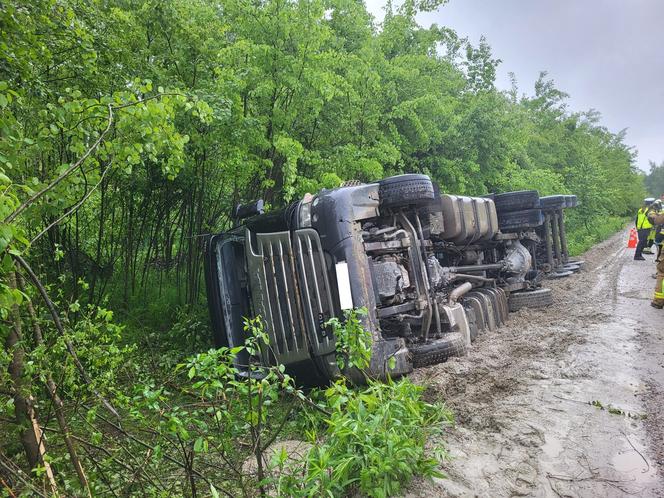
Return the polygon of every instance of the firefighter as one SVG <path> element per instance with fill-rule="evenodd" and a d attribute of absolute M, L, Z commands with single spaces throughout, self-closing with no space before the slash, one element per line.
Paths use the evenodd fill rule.
<path fill-rule="evenodd" d="M 638 244 L 635 251 L 634 260 L 646 260 L 642 255 L 643 250 L 646 246 L 650 232 L 653 227 L 653 225 L 648 216 L 650 212 L 650 207 L 655 199 L 653 198 L 645 198 L 642 206 L 637 213 L 635 221 L 636 227 L 638 234 Z"/>
<path fill-rule="evenodd" d="M 662 245 L 664 242 L 664 225 L 658 224 L 652 229 L 651 237 L 652 237 L 654 241 L 655 248 L 657 248 L 657 259 L 654 260 L 658 263 L 662 256 Z M 664 214 L 664 202 L 662 199 L 658 199 L 652 203 L 651 210 L 656 214 Z"/>
<path fill-rule="evenodd" d="M 657 224 L 654 229 L 655 234 L 654 243 L 657 248 L 657 255 L 656 262 L 660 261 L 662 253 L 662 246 L 664 243 L 664 224 Z M 664 214 L 664 203 L 661 199 L 657 199 L 652 205 L 654 210 L 657 214 Z"/>
<path fill-rule="evenodd" d="M 664 308 L 664 258 L 660 258 L 657 265 L 657 277 L 653 301 L 651 302 L 651 306 L 658 309 Z M 653 209 L 649 216 L 649 221 L 655 225 L 664 225 L 664 213 L 661 211 L 656 213 Z"/>
<path fill-rule="evenodd" d="M 654 254 L 653 247 L 656 243 L 656 237 L 660 227 L 661 226 L 657 225 L 652 227 L 647 238 L 646 244 L 642 252 L 644 254 Z M 661 210 L 661 201 L 658 199 L 653 202 L 649 208 L 651 210 L 648 212 L 654 212 L 659 213 Z"/>

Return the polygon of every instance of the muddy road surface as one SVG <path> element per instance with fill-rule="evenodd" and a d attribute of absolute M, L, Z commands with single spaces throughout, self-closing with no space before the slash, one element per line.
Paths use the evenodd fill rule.
<path fill-rule="evenodd" d="M 507 326 L 479 337 L 468 356 L 414 372 L 413 380 L 428 385 L 427 397 L 444 401 L 455 412 L 456 424 L 445 436 L 451 458 L 441 465 L 448 479 L 418 480 L 411 485 L 408 496 L 494 497 L 513 496 L 555 497 L 608 497 L 627 496 L 664 497 L 664 311 L 649 307 L 654 285 L 655 264 L 653 255 L 641 262 L 633 261 L 633 250 L 626 249 L 627 233 L 620 233 L 584 254 L 585 269 L 574 276 L 544 283 L 554 290 L 554 305 L 544 309 L 513 312 Z"/>

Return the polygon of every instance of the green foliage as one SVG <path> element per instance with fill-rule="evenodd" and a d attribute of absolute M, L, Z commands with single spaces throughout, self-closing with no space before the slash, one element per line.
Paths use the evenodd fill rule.
<path fill-rule="evenodd" d="M 664 192 L 664 161 L 660 164 L 650 161 L 650 172 L 645 178 L 645 184 L 651 196 L 660 197 Z"/>
<path fill-rule="evenodd" d="M 121 2 L 93 3 L 10 0 L 3 8 L 2 54 L 0 58 L 0 207 L 3 219 L 83 157 L 84 161 L 21 214 L 19 224 L 1 229 L 0 244 L 24 251 L 28 240 L 41 236 L 32 253 L 35 262 L 44 265 L 51 280 L 64 273 L 71 275 L 65 285 L 83 302 L 106 305 L 172 321 L 175 314 L 154 311 L 198 302 L 202 296 L 200 235 L 227 227 L 235 204 L 261 196 L 276 208 L 305 193 L 337 186 L 346 180 L 374 180 L 392 173 L 421 171 L 430 174 L 446 192 L 468 194 L 536 187 L 544 193 L 575 192 L 592 215 L 630 216 L 643 194 L 642 178 L 633 166 L 633 153 L 623 142 L 624 136 L 602 128 L 597 112 L 570 112 L 565 95 L 544 72 L 534 85 L 534 95 L 520 97 L 517 83 L 508 93 L 495 90 L 494 79 L 499 61 L 484 38 L 475 47 L 448 28 L 417 26 L 416 12 L 435 8 L 445 2 L 407 2 L 387 14 L 379 30 L 363 5 L 340 1 L 246 3 L 233 0 L 220 7 L 208 0 L 131 3 Z M 82 275 L 91 285 L 85 293 L 71 290 Z M 64 256 L 57 265 L 50 264 L 58 251 Z M 54 222 L 46 237 L 39 234 Z"/>
<path fill-rule="evenodd" d="M 505 182 L 504 187 L 499 188 L 500 191 L 515 190 L 537 190 L 541 196 L 561 194 L 567 194 L 568 191 L 565 185 L 563 176 L 558 172 L 546 169 L 533 169 L 513 168 L 512 171 L 507 170 L 503 181 Z"/>
<path fill-rule="evenodd" d="M 347 367 L 361 370 L 365 370 L 370 366 L 371 356 L 372 337 L 370 332 L 366 330 L 360 320 L 360 317 L 368 315 L 366 308 L 359 308 L 344 311 L 344 318 L 343 322 L 336 317 L 329 319 L 324 325 L 331 327 L 336 339 L 336 350 L 337 354 L 336 359 L 339 369 L 343 370 Z"/>
<path fill-rule="evenodd" d="M 325 420 L 325 432 L 322 443 L 316 444 L 308 455 L 306 476 L 281 485 L 286 494 L 297 496 L 342 496 L 354 489 L 367 496 L 376 497 L 394 496 L 416 475 L 428 477 L 441 476 L 438 466 L 445 453 L 441 446 L 435 446 L 427 449 L 427 442 L 437 441 L 443 430 L 452 423 L 452 414 L 441 404 L 429 404 L 422 399 L 423 388 L 415 385 L 407 378 L 396 381 L 381 382 L 369 381 L 367 388 L 351 389 L 340 380 L 325 391 L 326 403 L 333 413 Z"/>
<path fill-rule="evenodd" d="M 542 194 L 567 193 L 579 195 L 580 207 L 568 213 L 570 249 L 575 254 L 619 228 L 624 216 L 632 216 L 644 196 L 644 177 L 634 167 L 634 151 L 624 143 L 624 133 L 612 133 L 601 125 L 599 113 L 569 110 L 566 95 L 543 72 L 530 95 L 521 95 L 515 80 L 507 93 L 494 88 L 498 60 L 484 38 L 476 47 L 447 27 L 419 27 L 416 14 L 445 4 L 443 0 L 411 0 L 391 9 L 379 27 L 361 2 L 323 0 L 245 2 L 197 0 L 84 2 L 73 0 L 6 0 L 0 12 L 0 341 L 10 345 L 0 353 L 0 391 L 30 398 L 46 432 L 47 459 L 36 466 L 42 476 L 49 461 L 62 495 L 104 494 L 166 496 L 207 492 L 248 496 L 278 484 L 268 475 L 245 477 L 241 464 L 251 454 L 258 461 L 266 443 L 283 431 L 325 428 L 303 481 L 282 482 L 296 493 L 337 493 L 354 488 L 380 496 L 394 493 L 414 473 L 433 474 L 433 464 L 422 450 L 423 442 L 446 418 L 421 400 L 419 391 L 405 381 L 355 391 L 337 384 L 319 404 L 330 416 L 323 419 L 280 368 L 258 369 L 256 356 L 269 354 L 269 345 L 259 321 L 247 321 L 248 343 L 185 358 L 209 348 L 209 325 L 203 308 L 202 256 L 204 235 L 229 227 L 235 204 L 263 196 L 270 207 L 280 207 L 305 193 L 338 186 L 346 180 L 369 181 L 405 171 L 431 174 L 445 192 L 467 195 L 536 187 Z M 339 367 L 364 369 L 369 364 L 371 339 L 357 310 L 330 324 L 337 336 Z M 22 403 L 1 399 L 0 446 L 31 476 L 17 436 L 28 425 Z M 73 434 L 90 484 L 76 477 L 64 435 Z M 55 382 L 69 428 L 58 427 L 47 382 Z M 645 179 L 652 194 L 662 193 L 661 164 Z M 246 362 L 252 375 L 241 381 L 236 361 Z M 20 481 L 25 496 L 44 483 Z M 36 284 L 54 301 L 46 304 Z M 39 282 L 22 265 L 27 260 Z"/>
<path fill-rule="evenodd" d="M 228 488 L 229 483 L 215 482 L 215 489 L 251 494 L 251 489 L 274 490 L 281 496 L 336 496 L 359 490 L 363 495 L 381 497 L 394 496 L 415 476 L 440 476 L 439 463 L 446 456 L 440 442 L 441 433 L 452 423 L 452 415 L 443 405 L 426 403 L 422 398 L 423 388 L 405 379 L 385 383 L 370 381 L 366 387 L 352 388 L 340 380 L 324 391 L 310 394 L 317 402 L 303 403 L 292 423 L 304 430 L 314 446 L 303 458 L 302 465 L 289 466 L 287 453 L 276 453 L 269 462 L 263 453 L 292 416 L 292 402 L 302 402 L 308 399 L 292 382 L 281 366 L 269 368 L 249 365 L 251 375 L 241 378 L 235 362 L 244 351 L 255 359 L 270 345 L 259 318 L 244 321 L 248 339 L 243 347 L 213 349 L 191 357 L 176 367 L 185 393 L 199 401 L 191 404 L 152 382 L 136 385 L 131 414 L 132 423 L 150 427 L 160 441 L 178 440 L 185 453 L 201 470 L 221 458 L 229 465 L 240 467 L 244 458 L 260 460 L 263 466 L 256 476 L 245 475 L 236 488 Z M 163 460 L 166 448 L 160 443 L 156 462 Z M 249 455 L 244 448 L 253 448 Z"/>
<path fill-rule="evenodd" d="M 599 242 L 605 240 L 618 231 L 624 228 L 629 218 L 612 216 L 602 217 L 598 216 L 585 220 L 580 216 L 569 217 L 567 222 L 570 227 L 568 234 L 568 247 L 570 254 L 574 256 L 579 255 L 586 251 Z"/>

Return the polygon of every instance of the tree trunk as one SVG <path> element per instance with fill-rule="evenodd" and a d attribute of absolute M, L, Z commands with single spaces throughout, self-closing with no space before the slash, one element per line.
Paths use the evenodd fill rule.
<path fill-rule="evenodd" d="M 29 401 L 30 384 L 28 379 L 23 377 L 25 351 L 21 342 L 22 336 L 22 325 L 18 306 L 14 304 L 11 314 L 12 326 L 9 330 L 5 345 L 7 351 L 12 357 L 8 370 L 12 383 L 14 394 L 15 423 L 20 427 L 20 440 L 25 452 L 28 463 L 32 470 L 40 464 L 39 442 L 32 428 Z M 16 278 L 14 273 L 9 273 L 9 284 L 12 289 L 16 289 Z"/>

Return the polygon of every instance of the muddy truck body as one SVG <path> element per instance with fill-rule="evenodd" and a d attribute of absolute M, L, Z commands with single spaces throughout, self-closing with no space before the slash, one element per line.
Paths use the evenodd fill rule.
<path fill-rule="evenodd" d="M 519 192 L 481 197 L 468 197 L 442 194 L 426 175 L 399 175 L 373 183 L 348 185 L 307 196 L 281 210 L 266 214 L 260 212 L 261 203 L 238 208 L 238 218 L 244 218 L 236 228 L 210 237 L 206 242 L 205 273 L 209 308 L 216 345 L 232 347 L 242 345 L 247 337 L 243 325 L 244 317 L 260 316 L 271 343 L 259 360 L 264 365 L 281 364 L 303 384 L 321 385 L 343 375 L 360 382 L 364 376 L 350 367 L 341 372 L 336 362 L 336 338 L 326 322 L 333 317 L 343 318 L 345 310 L 366 308 L 367 314 L 359 316 L 363 326 L 372 336 L 371 364 L 365 373 L 375 378 L 404 375 L 418 367 L 445 361 L 449 356 L 462 355 L 481 332 L 497 328 L 508 319 L 509 295 L 521 294 L 520 304 L 548 304 L 549 289 L 538 289 L 544 273 L 537 268 L 536 258 L 542 251 L 542 227 L 547 217 L 539 207 L 539 195 Z M 252 360 L 242 351 L 235 360 L 239 369 L 244 371 Z"/>

